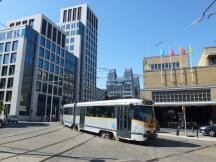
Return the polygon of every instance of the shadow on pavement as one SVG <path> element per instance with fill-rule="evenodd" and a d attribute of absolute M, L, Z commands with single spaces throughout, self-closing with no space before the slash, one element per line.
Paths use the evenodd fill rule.
<path fill-rule="evenodd" d="M 46 122 L 43 123 L 39 122 L 41 123 L 35 122 L 19 122 L 17 123 L 7 123 L 5 124 L 5 128 L 20 128 L 33 127 L 37 127 L 50 126 L 50 123 L 46 123 Z"/>
<path fill-rule="evenodd" d="M 145 146 L 163 147 L 202 147 L 199 145 L 190 143 L 181 141 L 177 141 L 168 139 L 162 139 L 158 138 L 154 140 L 149 140 L 142 142 L 134 141 L 120 140 L 120 141 L 125 143 L 138 145 Z"/>

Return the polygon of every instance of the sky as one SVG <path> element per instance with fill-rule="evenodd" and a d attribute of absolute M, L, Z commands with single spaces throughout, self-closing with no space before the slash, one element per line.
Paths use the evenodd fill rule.
<path fill-rule="evenodd" d="M 99 68 L 116 69 L 119 77 L 123 75 L 125 68 L 132 68 L 134 73 L 134 74 L 143 75 L 143 57 L 160 56 L 160 46 L 154 46 L 159 42 L 163 42 L 161 46 L 167 54 L 170 47 L 178 54 L 179 45 L 186 48 L 189 44 L 192 46 L 194 53 L 192 56 L 192 62 L 193 66 L 196 66 L 199 60 L 202 51 L 204 47 L 212 46 L 216 46 L 216 15 L 213 15 L 212 17 L 194 25 L 189 25 L 197 18 L 201 17 L 206 8 L 210 5 L 213 0 L 2 0 L 0 3 L 0 23 L 6 24 L 7 20 L 40 13 L 44 14 L 56 23 L 59 22 L 59 13 L 61 8 L 80 4 L 84 3 L 88 3 L 90 7 L 95 13 L 99 20 L 98 43 L 98 60 L 97 65 L 98 69 L 97 76 L 98 77 L 97 84 L 98 88 L 105 88 L 106 79 L 108 71 Z M 216 2 L 207 13 L 208 14 L 216 12 Z M 141 88 L 143 88 L 143 79 L 141 76 L 140 80 Z"/>

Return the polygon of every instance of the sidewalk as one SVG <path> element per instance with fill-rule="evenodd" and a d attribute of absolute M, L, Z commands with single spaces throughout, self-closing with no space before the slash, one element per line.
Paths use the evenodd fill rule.
<path fill-rule="evenodd" d="M 193 133 L 192 130 L 187 130 L 187 136 L 185 136 L 185 130 L 183 129 L 180 130 L 179 135 L 180 136 L 176 136 L 176 129 L 165 128 L 161 128 L 159 132 L 158 133 L 159 138 L 161 136 L 166 136 L 178 138 L 184 138 L 188 139 L 197 140 L 209 141 L 216 142 L 216 137 L 204 136 L 202 134 L 198 133 L 198 137 L 196 137 L 196 131 L 195 129 Z"/>

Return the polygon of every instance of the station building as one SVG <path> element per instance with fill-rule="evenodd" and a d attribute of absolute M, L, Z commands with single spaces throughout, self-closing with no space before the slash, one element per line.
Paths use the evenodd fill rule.
<path fill-rule="evenodd" d="M 190 66 L 190 58 L 188 54 L 182 55 L 169 56 L 157 57 L 145 57 L 143 61 L 145 69 L 143 69 L 144 77 L 144 88 L 141 94 L 141 98 L 145 98 L 153 100 L 155 104 L 155 111 L 156 117 L 162 127 L 175 127 L 179 123 L 177 122 L 183 118 L 183 111 L 185 111 L 188 124 L 195 122 L 201 125 L 206 123 L 210 120 L 216 121 L 216 47 L 208 47 L 203 49 L 198 65 L 193 67 Z"/>

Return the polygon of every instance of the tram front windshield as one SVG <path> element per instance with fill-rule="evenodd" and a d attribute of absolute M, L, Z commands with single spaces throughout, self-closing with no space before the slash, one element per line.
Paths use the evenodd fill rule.
<path fill-rule="evenodd" d="M 152 106 L 146 106 L 136 105 L 134 109 L 134 119 L 141 121 L 144 121 L 145 122 L 153 119 L 154 117 L 153 109 Z"/>

